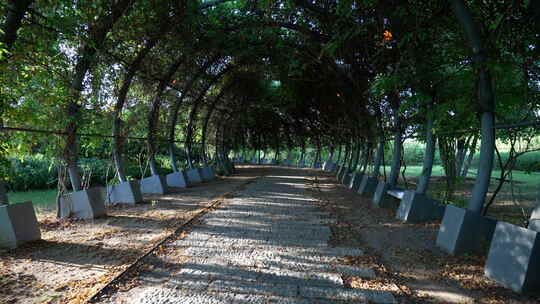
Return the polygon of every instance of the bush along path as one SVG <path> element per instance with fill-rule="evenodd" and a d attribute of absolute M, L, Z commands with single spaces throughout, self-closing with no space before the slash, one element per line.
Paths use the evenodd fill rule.
<path fill-rule="evenodd" d="M 127 291 L 119 292 L 109 299 L 110 303 L 355 303 L 397 303 L 392 293 L 386 290 L 369 288 L 350 288 L 344 279 L 351 276 L 374 280 L 375 274 L 372 269 L 348 265 L 344 260 L 362 256 L 363 252 L 355 247 L 331 247 L 328 242 L 332 237 L 329 214 L 320 210 L 306 191 L 306 174 L 311 174 L 309 170 L 293 169 L 274 169 L 271 174 L 246 187 L 243 191 L 211 213 L 207 213 L 185 238 L 169 243 L 139 273 L 136 280 L 138 286 Z"/>

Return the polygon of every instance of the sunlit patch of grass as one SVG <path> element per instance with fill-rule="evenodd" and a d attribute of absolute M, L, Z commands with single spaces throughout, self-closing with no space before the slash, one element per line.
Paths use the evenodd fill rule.
<path fill-rule="evenodd" d="M 45 190 L 35 190 L 20 192 L 9 192 L 8 195 L 10 203 L 19 203 L 28 201 L 32 201 L 35 208 L 38 209 L 51 210 L 56 208 L 56 203 L 57 189 L 47 189 Z"/>

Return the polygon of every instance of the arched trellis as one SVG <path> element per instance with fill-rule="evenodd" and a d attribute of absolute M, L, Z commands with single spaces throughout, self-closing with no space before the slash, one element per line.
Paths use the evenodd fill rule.
<path fill-rule="evenodd" d="M 460 49 L 459 64 L 452 63 L 448 70 L 468 69 L 479 79 L 473 86 L 477 94 L 459 105 L 466 106 L 465 112 L 476 113 L 481 119 L 481 147 L 480 168 L 467 211 L 475 218 L 486 211 L 485 200 L 493 164 L 495 108 L 491 75 L 493 62 L 497 63 L 503 57 L 497 57 L 498 50 L 488 50 L 476 22 L 482 19 L 482 14 L 474 21 L 464 0 L 451 0 L 450 4 L 471 45 L 470 49 L 461 48 L 462 40 L 446 36 L 451 43 L 434 35 L 420 35 L 409 21 L 427 19 L 429 27 L 418 27 L 427 32 L 431 29 L 451 35 L 459 32 L 448 21 L 441 23 L 427 12 L 443 10 L 438 4 L 426 4 L 426 11 L 410 9 L 409 4 L 384 1 L 365 10 L 350 10 L 351 18 L 322 10 L 318 2 L 304 2 L 287 5 L 288 14 L 281 15 L 278 0 L 271 20 L 253 1 L 230 16 L 223 10 L 223 18 L 206 21 L 212 12 L 200 14 L 200 9 L 224 2 L 190 3 L 167 2 L 159 8 L 135 1 L 104 2 L 86 22 L 72 22 L 78 25 L 74 35 L 67 35 L 68 45 L 81 45 L 62 68 L 72 64 L 73 70 L 66 87 L 69 99 L 58 107 L 69 117 L 64 123 L 66 141 L 63 154 L 74 191 L 82 190 L 77 164 L 79 145 L 77 140 L 88 102 L 83 101 L 90 86 L 86 86 L 85 80 L 94 83 L 97 76 L 109 75 L 112 68 L 100 74 L 108 65 L 116 67 L 130 57 L 129 63 L 124 65 L 124 81 L 120 89 L 112 120 L 114 143 L 113 154 L 120 181 L 127 181 L 122 166 L 122 123 L 120 118 L 131 83 L 135 79 L 145 88 L 157 86 L 153 93 L 144 92 L 144 98 L 151 96 L 146 130 L 151 172 L 158 175 L 154 157 L 159 147 L 159 124 L 162 110 L 170 106 L 169 146 L 173 170 L 177 171 L 173 149 L 180 108 L 189 110 L 185 141 L 189 167 L 193 167 L 191 147 L 200 109 L 206 106 L 211 108 L 203 122 L 203 150 L 206 155 L 207 128 L 215 128 L 216 136 L 214 143 L 218 160 L 227 164 L 230 150 L 240 146 L 252 146 L 263 149 L 274 149 L 277 156 L 284 143 L 269 136 L 269 129 L 286 138 L 288 148 L 301 145 L 303 161 L 308 150 L 315 149 L 315 164 L 328 147 L 332 160 L 334 148 L 338 148 L 338 159 L 344 168 L 342 172 L 355 171 L 363 176 L 373 160 L 374 174 L 378 178 L 385 142 L 393 140 L 391 170 L 387 181 L 389 187 L 395 187 L 399 174 L 402 139 L 412 130 L 425 130 L 427 134 L 424 168 L 416 193 L 425 194 L 433 161 L 433 125 L 442 122 L 442 118 L 431 120 L 419 99 L 403 106 L 412 95 L 440 90 L 429 87 L 441 80 L 432 81 L 427 70 L 448 64 L 447 55 L 439 62 L 423 60 L 414 54 L 421 50 L 436 52 L 429 44 Z M 250 94 L 237 88 L 230 88 L 232 99 L 221 91 L 215 101 L 204 98 L 217 69 L 208 70 L 212 65 L 212 55 L 234 60 L 250 58 L 246 74 L 265 82 L 263 91 Z M 10 1 L 3 28 L 2 41 L 10 50 L 15 41 L 25 12 L 33 1 Z M 508 31 L 526 43 L 515 50 L 504 43 L 493 43 L 494 48 L 504 45 L 504 52 L 522 60 L 521 52 L 532 44 L 526 34 L 535 33 L 517 26 Z M 129 29 L 123 21 L 143 18 L 148 13 L 162 17 L 163 23 L 148 22 Z M 185 60 L 182 90 L 170 82 L 182 64 L 177 60 L 182 56 L 198 58 Z M 533 4 L 526 4 L 516 8 L 518 15 L 532 16 Z M 256 123 L 240 117 L 241 104 L 246 105 L 246 115 L 258 115 Z M 174 97 L 165 92 L 167 86 L 183 93 L 170 104 L 166 102 Z M 305 22 L 289 23 L 287 16 L 298 14 Z M 273 96 L 276 81 L 286 89 L 275 89 L 283 95 Z M 432 103 L 435 109 L 447 101 L 438 98 Z M 225 35 L 231 42 L 212 43 Z M 527 66 L 518 72 L 531 77 Z M 449 73 L 441 73 L 444 79 L 453 78 Z M 365 18 L 365 12 L 373 13 L 373 18 Z M 217 79 L 215 87 L 226 86 Z M 113 57 L 112 62 L 101 61 L 106 57 Z M 188 98 L 193 102 L 184 104 L 183 99 Z M 408 9 L 395 11 L 392 6 Z M 471 8 L 478 10 L 475 3 L 470 3 Z M 407 17 L 396 11 L 407 11 Z M 375 37 L 384 32 L 382 40 Z M 219 115 L 210 120 L 214 111 Z M 327 7 L 336 8 L 330 1 Z M 278 103 L 281 97 L 287 102 Z M 56 23 L 46 22 L 54 27 Z"/>
<path fill-rule="evenodd" d="M 182 91 L 182 95 L 178 98 L 176 100 L 171 108 L 170 113 L 170 121 L 168 134 L 169 148 L 169 153 L 171 161 L 173 165 L 173 170 L 178 171 L 175 154 L 176 156 L 175 142 L 174 144 L 175 139 L 176 129 L 178 121 L 178 117 L 181 106 L 188 95 L 193 89 L 193 87 L 197 79 L 201 78 L 207 69 L 211 67 L 213 64 L 217 63 L 220 57 L 219 55 L 214 55 L 207 60 L 193 76 L 189 78 L 184 87 Z M 190 157 L 188 153 L 188 163 L 190 163 Z M 204 93 L 200 92 L 201 96 Z"/>
<path fill-rule="evenodd" d="M 193 128 L 194 121 L 198 113 L 198 110 L 203 101 L 204 97 L 210 88 L 214 85 L 223 77 L 228 73 L 234 69 L 234 65 L 229 65 L 224 68 L 211 79 L 200 92 L 198 96 L 193 103 L 189 116 L 187 125 L 185 133 L 186 133 L 186 138 L 185 142 L 187 155 L 188 165 L 190 169 L 193 168 L 192 155 Z"/>

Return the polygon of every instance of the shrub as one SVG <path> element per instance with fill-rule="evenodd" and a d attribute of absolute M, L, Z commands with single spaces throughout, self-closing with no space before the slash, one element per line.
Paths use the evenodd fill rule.
<path fill-rule="evenodd" d="M 514 170 L 520 171 L 533 172 L 540 172 L 540 151 L 536 151 L 530 152 L 524 154 L 518 158 L 514 168 Z M 474 157 L 472 162 L 471 167 L 476 168 L 478 167 L 479 159 L 479 152 Z M 500 152 L 503 163 L 505 163 L 508 158 L 508 152 Z M 494 169 L 500 169 L 500 166 L 497 157 L 494 162 Z"/>
<path fill-rule="evenodd" d="M 53 158 L 46 157 L 42 155 L 38 154 L 21 158 L 10 158 L 11 169 L 9 170 L 8 187 L 14 191 L 25 191 L 33 189 L 45 189 L 57 187 L 57 161 Z M 103 185 L 116 182 L 116 170 L 113 163 L 110 159 L 88 158 L 80 158 L 79 165 L 82 176 L 90 177 L 90 183 L 92 186 Z M 137 179 L 141 179 L 141 168 L 136 160 L 130 159 L 125 164 L 126 175 L 130 178 Z M 164 156 L 157 156 L 156 159 L 159 174 L 167 174 L 172 172 L 170 161 L 168 157 Z M 150 172 L 149 168 L 146 168 L 145 176 L 149 176 Z"/>
<path fill-rule="evenodd" d="M 42 155 L 37 155 L 33 156 L 29 156 L 22 158 L 10 158 L 11 168 L 9 172 L 8 184 L 11 189 L 17 191 L 25 191 L 31 189 L 44 189 L 53 187 L 56 185 L 57 169 L 54 161 L 45 157 Z"/>

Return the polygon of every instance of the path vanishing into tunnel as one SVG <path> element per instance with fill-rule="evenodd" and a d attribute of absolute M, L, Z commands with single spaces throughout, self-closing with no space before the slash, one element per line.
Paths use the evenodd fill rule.
<path fill-rule="evenodd" d="M 220 208 L 209 213 L 182 239 L 169 243 L 160 255 L 155 257 L 152 265 L 140 272 L 137 286 L 126 292 L 120 292 L 109 300 L 113 303 L 137 303 L 141 304 L 166 303 L 368 303 L 395 303 L 393 295 L 386 291 L 345 288 L 342 279 L 343 274 L 374 279 L 375 274 L 372 269 L 356 267 L 340 263 L 338 257 L 363 255 L 361 248 L 332 248 L 327 243 L 331 236 L 329 224 L 333 221 L 328 213 L 320 211 L 307 190 L 308 177 L 313 171 L 293 168 L 273 167 L 268 173 L 222 204 Z"/>

